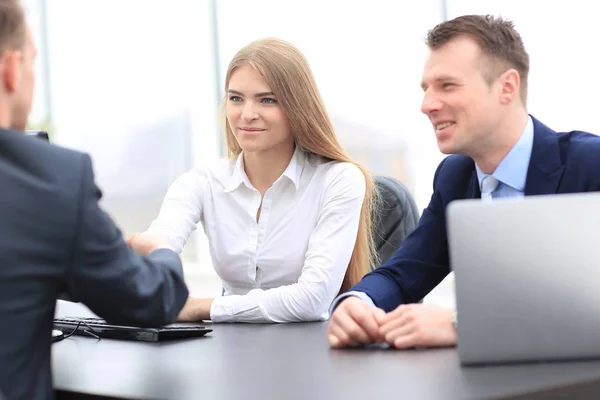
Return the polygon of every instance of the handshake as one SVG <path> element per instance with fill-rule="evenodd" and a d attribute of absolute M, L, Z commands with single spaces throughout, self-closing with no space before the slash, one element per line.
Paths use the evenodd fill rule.
<path fill-rule="evenodd" d="M 140 255 L 145 256 L 156 250 L 160 248 L 171 248 L 166 238 L 164 236 L 148 234 L 135 233 L 126 240 L 127 245 L 133 250 Z"/>

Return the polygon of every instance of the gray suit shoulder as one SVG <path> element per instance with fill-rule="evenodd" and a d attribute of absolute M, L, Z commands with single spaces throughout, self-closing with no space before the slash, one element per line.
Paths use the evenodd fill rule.
<path fill-rule="evenodd" d="M 45 142 L 36 138 L 20 136 L 22 137 L 13 137 L 9 144 L 15 157 L 17 157 L 22 168 L 26 169 L 27 174 L 46 183 L 57 186 L 64 190 L 75 189 L 80 187 L 82 180 L 82 175 L 91 165 L 91 160 L 89 155 L 81 152 Z"/>

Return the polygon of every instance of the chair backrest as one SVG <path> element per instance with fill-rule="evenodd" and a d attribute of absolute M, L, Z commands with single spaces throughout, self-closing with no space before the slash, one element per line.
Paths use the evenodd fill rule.
<path fill-rule="evenodd" d="M 379 194 L 379 201 L 375 210 L 376 215 L 373 215 L 373 223 L 375 232 L 374 239 L 379 259 L 380 265 L 389 259 L 400 247 L 404 239 L 416 228 L 419 217 L 419 213 L 413 197 L 405 186 L 397 179 L 387 176 L 374 176 L 374 181 Z"/>

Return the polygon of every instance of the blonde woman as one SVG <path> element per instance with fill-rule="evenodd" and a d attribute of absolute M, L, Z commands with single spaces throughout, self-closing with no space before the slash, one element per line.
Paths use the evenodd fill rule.
<path fill-rule="evenodd" d="M 140 252 L 155 238 L 166 238 L 175 251 L 180 253 L 191 233 L 200 221 L 208 238 L 213 265 L 223 284 L 224 296 L 216 298 L 189 298 L 178 319 L 188 321 L 210 319 L 214 322 L 285 322 L 323 320 L 328 319 L 328 307 L 336 295 L 359 281 L 368 270 L 374 256 L 370 219 L 374 186 L 367 171 L 352 161 L 338 142 L 306 59 L 295 47 L 279 39 L 265 39 L 250 44 L 238 52 L 229 65 L 226 76 L 223 114 L 229 158 L 210 168 L 195 168 L 177 179 L 169 189 L 157 218 L 145 233 L 131 237 L 129 244 Z"/>

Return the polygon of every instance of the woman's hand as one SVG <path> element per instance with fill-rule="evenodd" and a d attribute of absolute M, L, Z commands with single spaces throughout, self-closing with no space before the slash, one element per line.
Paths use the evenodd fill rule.
<path fill-rule="evenodd" d="M 146 256 L 159 248 L 170 248 L 169 244 L 166 238 L 162 236 L 147 234 L 135 233 L 126 240 L 127 245 L 133 250 L 137 253 L 143 256 Z"/>
<path fill-rule="evenodd" d="M 210 311 L 212 303 L 214 299 L 212 298 L 195 298 L 189 297 L 179 314 L 177 320 L 181 322 L 189 322 L 205 320 L 210 320 Z"/>

